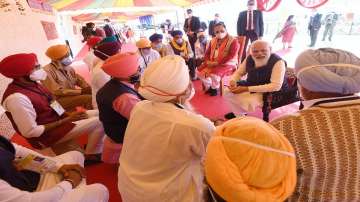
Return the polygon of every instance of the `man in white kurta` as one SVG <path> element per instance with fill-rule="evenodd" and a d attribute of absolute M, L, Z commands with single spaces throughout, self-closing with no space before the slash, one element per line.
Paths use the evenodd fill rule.
<path fill-rule="evenodd" d="M 118 187 L 124 202 L 137 202 L 141 201 L 152 202 L 195 202 L 202 201 L 202 190 L 203 174 L 201 162 L 205 154 L 207 144 L 215 127 L 211 121 L 187 109 L 183 106 L 192 96 L 194 92 L 190 81 L 187 67 L 184 60 L 179 56 L 167 56 L 153 62 L 145 71 L 142 77 L 139 92 L 147 100 L 138 103 L 133 109 L 128 123 L 121 155 L 118 176 Z"/>
<path fill-rule="evenodd" d="M 279 91 L 283 85 L 286 68 L 286 64 L 285 61 L 275 54 L 272 54 L 270 44 L 261 40 L 257 40 L 251 45 L 250 54 L 232 75 L 228 89 L 225 89 L 224 97 L 233 112 L 226 115 L 227 118 L 244 115 L 248 112 L 252 112 L 263 105 L 263 93 L 270 92 Z M 241 80 L 244 75 L 248 76 L 245 80 Z"/>
<path fill-rule="evenodd" d="M 15 154 L 16 158 L 24 158 L 30 154 L 48 159 L 44 168 L 46 168 L 41 175 L 39 184 L 35 192 L 30 192 L 24 191 L 12 186 L 4 180 L 0 179 L 0 201 L 13 202 L 70 202 L 68 201 L 75 202 L 107 202 L 109 198 L 109 194 L 107 188 L 101 184 L 96 184 L 86 185 L 86 181 L 84 178 L 82 181 L 76 188 L 72 188 L 72 182 L 64 180 L 58 172 L 59 168 L 66 164 L 78 165 L 83 166 L 84 158 L 80 152 L 73 151 L 54 157 L 46 157 L 36 152 L 16 144 L 13 144 L 16 152 Z M 52 167 L 47 165 L 53 165 L 49 162 L 56 162 Z"/>

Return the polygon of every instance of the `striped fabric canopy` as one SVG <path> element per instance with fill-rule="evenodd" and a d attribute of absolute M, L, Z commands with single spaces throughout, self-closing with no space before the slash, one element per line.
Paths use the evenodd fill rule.
<path fill-rule="evenodd" d="M 83 14 L 75 16 L 72 19 L 75 21 L 82 22 L 91 21 L 99 19 L 107 19 L 105 18 L 111 19 L 115 19 L 119 21 L 125 21 L 129 20 L 136 19 L 140 16 L 144 16 L 157 14 L 154 12 L 114 12 L 112 13 L 97 13 Z"/>
<path fill-rule="evenodd" d="M 79 10 L 90 9 L 109 8 L 114 7 L 112 8 L 123 7 L 145 7 L 168 6 L 176 6 L 185 7 L 190 6 L 194 3 L 202 1 L 200 0 L 43 0 L 52 5 L 55 10 L 62 11 L 68 11 Z"/>

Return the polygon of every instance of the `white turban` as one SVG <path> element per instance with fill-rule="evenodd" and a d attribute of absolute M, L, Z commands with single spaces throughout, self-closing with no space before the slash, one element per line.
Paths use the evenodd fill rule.
<path fill-rule="evenodd" d="M 148 100 L 161 102 L 165 102 L 173 99 L 177 96 L 182 94 L 189 87 L 190 79 L 188 69 L 184 59 L 182 57 L 174 55 L 169 55 L 154 61 L 146 68 L 140 80 L 140 86 L 138 90 L 141 95 Z"/>
<path fill-rule="evenodd" d="M 295 64 L 295 71 L 300 85 L 309 90 L 315 92 L 323 92 L 345 94 L 352 94 L 360 92 L 360 59 L 353 54 L 342 50 L 329 48 L 321 48 L 323 49 L 311 50 L 306 50 L 297 57 Z"/>

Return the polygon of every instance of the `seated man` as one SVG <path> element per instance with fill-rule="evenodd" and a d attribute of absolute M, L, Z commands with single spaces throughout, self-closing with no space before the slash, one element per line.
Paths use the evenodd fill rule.
<path fill-rule="evenodd" d="M 105 84 L 97 93 L 96 98 L 99 108 L 99 115 L 100 119 L 103 124 L 106 135 L 110 138 L 111 143 L 122 144 L 126 128 L 132 109 L 142 98 L 133 87 L 139 80 L 140 75 L 138 71 L 139 64 L 138 61 L 138 55 L 136 54 L 124 53 L 126 54 L 118 54 L 111 57 L 107 60 L 102 67 L 103 71 L 113 78 Z M 119 154 L 112 154 L 117 156 L 116 160 L 118 161 Z"/>
<path fill-rule="evenodd" d="M 86 185 L 85 170 L 83 167 L 84 158 L 81 153 L 74 151 L 70 152 L 54 157 L 46 157 L 29 149 L 23 147 L 12 143 L 2 136 L 0 136 L 0 157 L 1 161 L 0 168 L 0 195 L 1 201 L 14 202 L 24 201 L 33 202 L 45 202 L 49 201 L 54 202 L 64 201 L 81 202 L 90 202 L 94 201 L 103 202 L 107 202 L 109 198 L 109 193 L 106 187 L 101 184 L 96 184 Z M 37 158 L 27 164 L 27 160 L 32 156 Z"/>
<path fill-rule="evenodd" d="M 209 41 L 207 40 L 205 32 L 202 31 L 202 32 L 197 33 L 197 42 L 196 40 L 194 47 L 195 45 L 195 56 L 196 60 L 195 63 L 197 67 L 201 65 L 204 61 L 205 55 L 205 53 L 209 45 Z"/>
<path fill-rule="evenodd" d="M 250 54 L 238 68 L 232 76 L 230 82 L 229 89 L 225 91 L 225 99 L 230 106 L 232 112 L 224 116 L 228 119 L 243 115 L 247 112 L 253 112 L 258 107 L 262 107 L 263 103 L 263 98 L 262 94 L 265 92 L 270 92 L 279 91 L 283 86 L 284 88 L 286 83 L 284 80 L 286 69 L 286 62 L 276 54 L 272 53 L 269 43 L 261 40 L 257 40 L 251 45 Z M 241 80 L 241 78 L 247 74 L 246 80 Z"/>
<path fill-rule="evenodd" d="M 211 121 L 192 111 L 185 106 L 193 96 L 195 92 L 184 60 L 178 56 L 165 56 L 151 64 L 141 77 L 139 93 L 148 100 L 138 102 L 132 110 L 124 138 L 123 149 L 119 159 L 118 186 L 123 201 L 136 202 L 144 201 L 149 202 L 198 202 L 202 201 L 203 177 L 202 160 L 205 154 L 206 146 L 215 128 Z"/>
<path fill-rule="evenodd" d="M 213 137 L 207 145 L 205 163 L 205 172 L 206 180 L 210 187 L 209 191 L 215 200 L 208 201 L 254 202 L 266 202 L 285 201 L 292 193 L 296 185 L 296 162 L 294 149 L 289 142 L 280 131 L 276 130 L 273 126 L 259 119 L 252 117 L 243 117 L 228 121 L 216 129 Z"/>
<path fill-rule="evenodd" d="M 183 35 L 182 31 L 178 30 L 174 30 L 171 34 L 173 38 L 170 42 L 166 47 L 166 55 L 178 55 L 182 57 L 186 62 L 187 65 L 189 69 L 191 79 L 193 80 L 196 78 L 195 71 L 194 56 L 194 54 L 192 50 L 189 42 L 184 39 L 183 40 Z"/>
<path fill-rule="evenodd" d="M 239 45 L 236 39 L 228 34 L 225 24 L 219 23 L 215 25 L 214 29 L 216 37 L 211 40 L 210 45 L 205 54 L 205 58 L 203 63 L 198 69 L 198 75 L 203 82 L 204 90 L 212 96 L 216 96 L 218 90 L 220 86 L 220 81 L 223 76 L 231 71 L 236 69 L 237 61 L 237 57 Z"/>
<path fill-rule="evenodd" d="M 88 143 L 85 151 L 86 159 L 90 162 L 98 162 L 102 151 L 104 133 L 100 120 L 95 116 L 89 117 L 90 111 L 86 111 L 80 110 L 75 112 L 67 113 L 48 90 L 38 82 L 45 79 L 47 75 L 45 71 L 39 65 L 35 54 L 30 54 L 17 54 L 6 57 L 0 63 L 0 73 L 13 80 L 7 87 L 3 95 L 2 101 L 3 107 L 7 110 L 7 114 L 13 125 L 15 130 L 21 135 L 26 138 L 29 143 L 36 149 L 42 149 L 66 142 L 85 134 L 88 134 Z"/>
<path fill-rule="evenodd" d="M 300 94 L 303 100 L 304 109 L 293 115 L 287 115 L 271 122 L 277 129 L 281 130 L 293 145 L 296 152 L 298 177 L 296 189 L 289 201 L 360 201 L 360 193 L 357 186 L 360 182 L 358 175 L 360 154 L 358 144 L 360 137 L 359 125 L 360 121 L 360 98 L 356 94 L 360 92 L 360 58 L 351 53 L 337 49 L 325 48 L 314 50 L 306 50 L 297 57 L 295 67 Z"/>
<path fill-rule="evenodd" d="M 137 49 L 138 47 L 138 52 L 140 56 L 139 58 L 140 72 L 141 74 L 146 69 L 149 64 L 155 60 L 160 58 L 160 54 L 155 50 L 153 50 L 151 46 L 151 42 L 147 39 L 145 38 L 143 38 L 136 42 Z"/>
<path fill-rule="evenodd" d="M 91 94 L 91 88 L 81 76 L 75 73 L 74 69 L 70 66 L 72 62 L 71 58 L 69 54 L 69 48 L 65 45 L 56 45 L 51 47 L 46 51 L 46 55 L 52 60 L 50 64 L 46 65 L 44 68 L 47 74 L 46 80 L 42 81 L 43 85 L 48 89 L 49 89 L 52 94 L 56 96 L 57 101 L 67 110 L 74 110 L 74 107 L 81 106 L 87 109 L 92 109 Z M 76 87 L 80 87 L 79 89 Z"/>
<path fill-rule="evenodd" d="M 104 63 L 105 60 L 112 56 L 116 54 L 120 51 L 120 44 L 117 42 L 108 42 L 100 44 L 95 48 L 94 52 L 95 58 L 93 64 L 94 65 L 90 70 L 90 81 L 92 89 L 92 99 L 93 107 L 94 109 L 98 109 L 98 107 L 96 101 L 96 95 L 99 89 L 103 87 L 111 78 L 110 76 L 103 71 L 101 67 Z"/>
<path fill-rule="evenodd" d="M 151 40 L 151 45 L 152 49 L 153 49 L 159 52 L 160 56 L 163 57 L 166 55 L 166 51 L 165 46 L 162 41 L 163 39 L 163 35 L 155 33 L 156 34 L 151 35 L 149 38 L 150 42 Z"/>

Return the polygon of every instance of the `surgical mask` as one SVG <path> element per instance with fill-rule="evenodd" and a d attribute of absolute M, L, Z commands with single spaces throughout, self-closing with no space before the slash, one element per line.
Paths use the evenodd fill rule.
<path fill-rule="evenodd" d="M 47 74 L 42 68 L 37 70 L 36 70 L 32 72 L 29 76 L 30 80 L 35 81 L 42 81 L 46 79 L 47 75 Z"/>
<path fill-rule="evenodd" d="M 72 62 L 72 60 L 70 56 L 67 57 L 61 60 L 61 64 L 64 66 L 69 66 Z"/>
<path fill-rule="evenodd" d="M 162 44 L 160 43 L 155 45 L 154 44 L 154 49 L 159 50 L 162 48 Z"/>
<path fill-rule="evenodd" d="M 226 37 L 227 33 L 226 32 L 224 33 L 220 33 L 216 34 L 216 36 L 218 39 L 222 39 Z"/>
<path fill-rule="evenodd" d="M 204 43 L 206 42 L 206 38 L 204 37 L 200 37 L 199 40 L 199 42 Z"/>
<path fill-rule="evenodd" d="M 142 49 L 141 52 L 144 56 L 146 56 L 150 55 L 151 51 L 150 49 Z"/>
<path fill-rule="evenodd" d="M 176 42 L 176 43 L 181 44 L 183 43 L 183 39 L 179 38 L 181 39 L 177 39 Z"/>
<path fill-rule="evenodd" d="M 249 5 L 248 8 L 248 10 L 255 10 L 255 6 L 253 5 Z"/>

